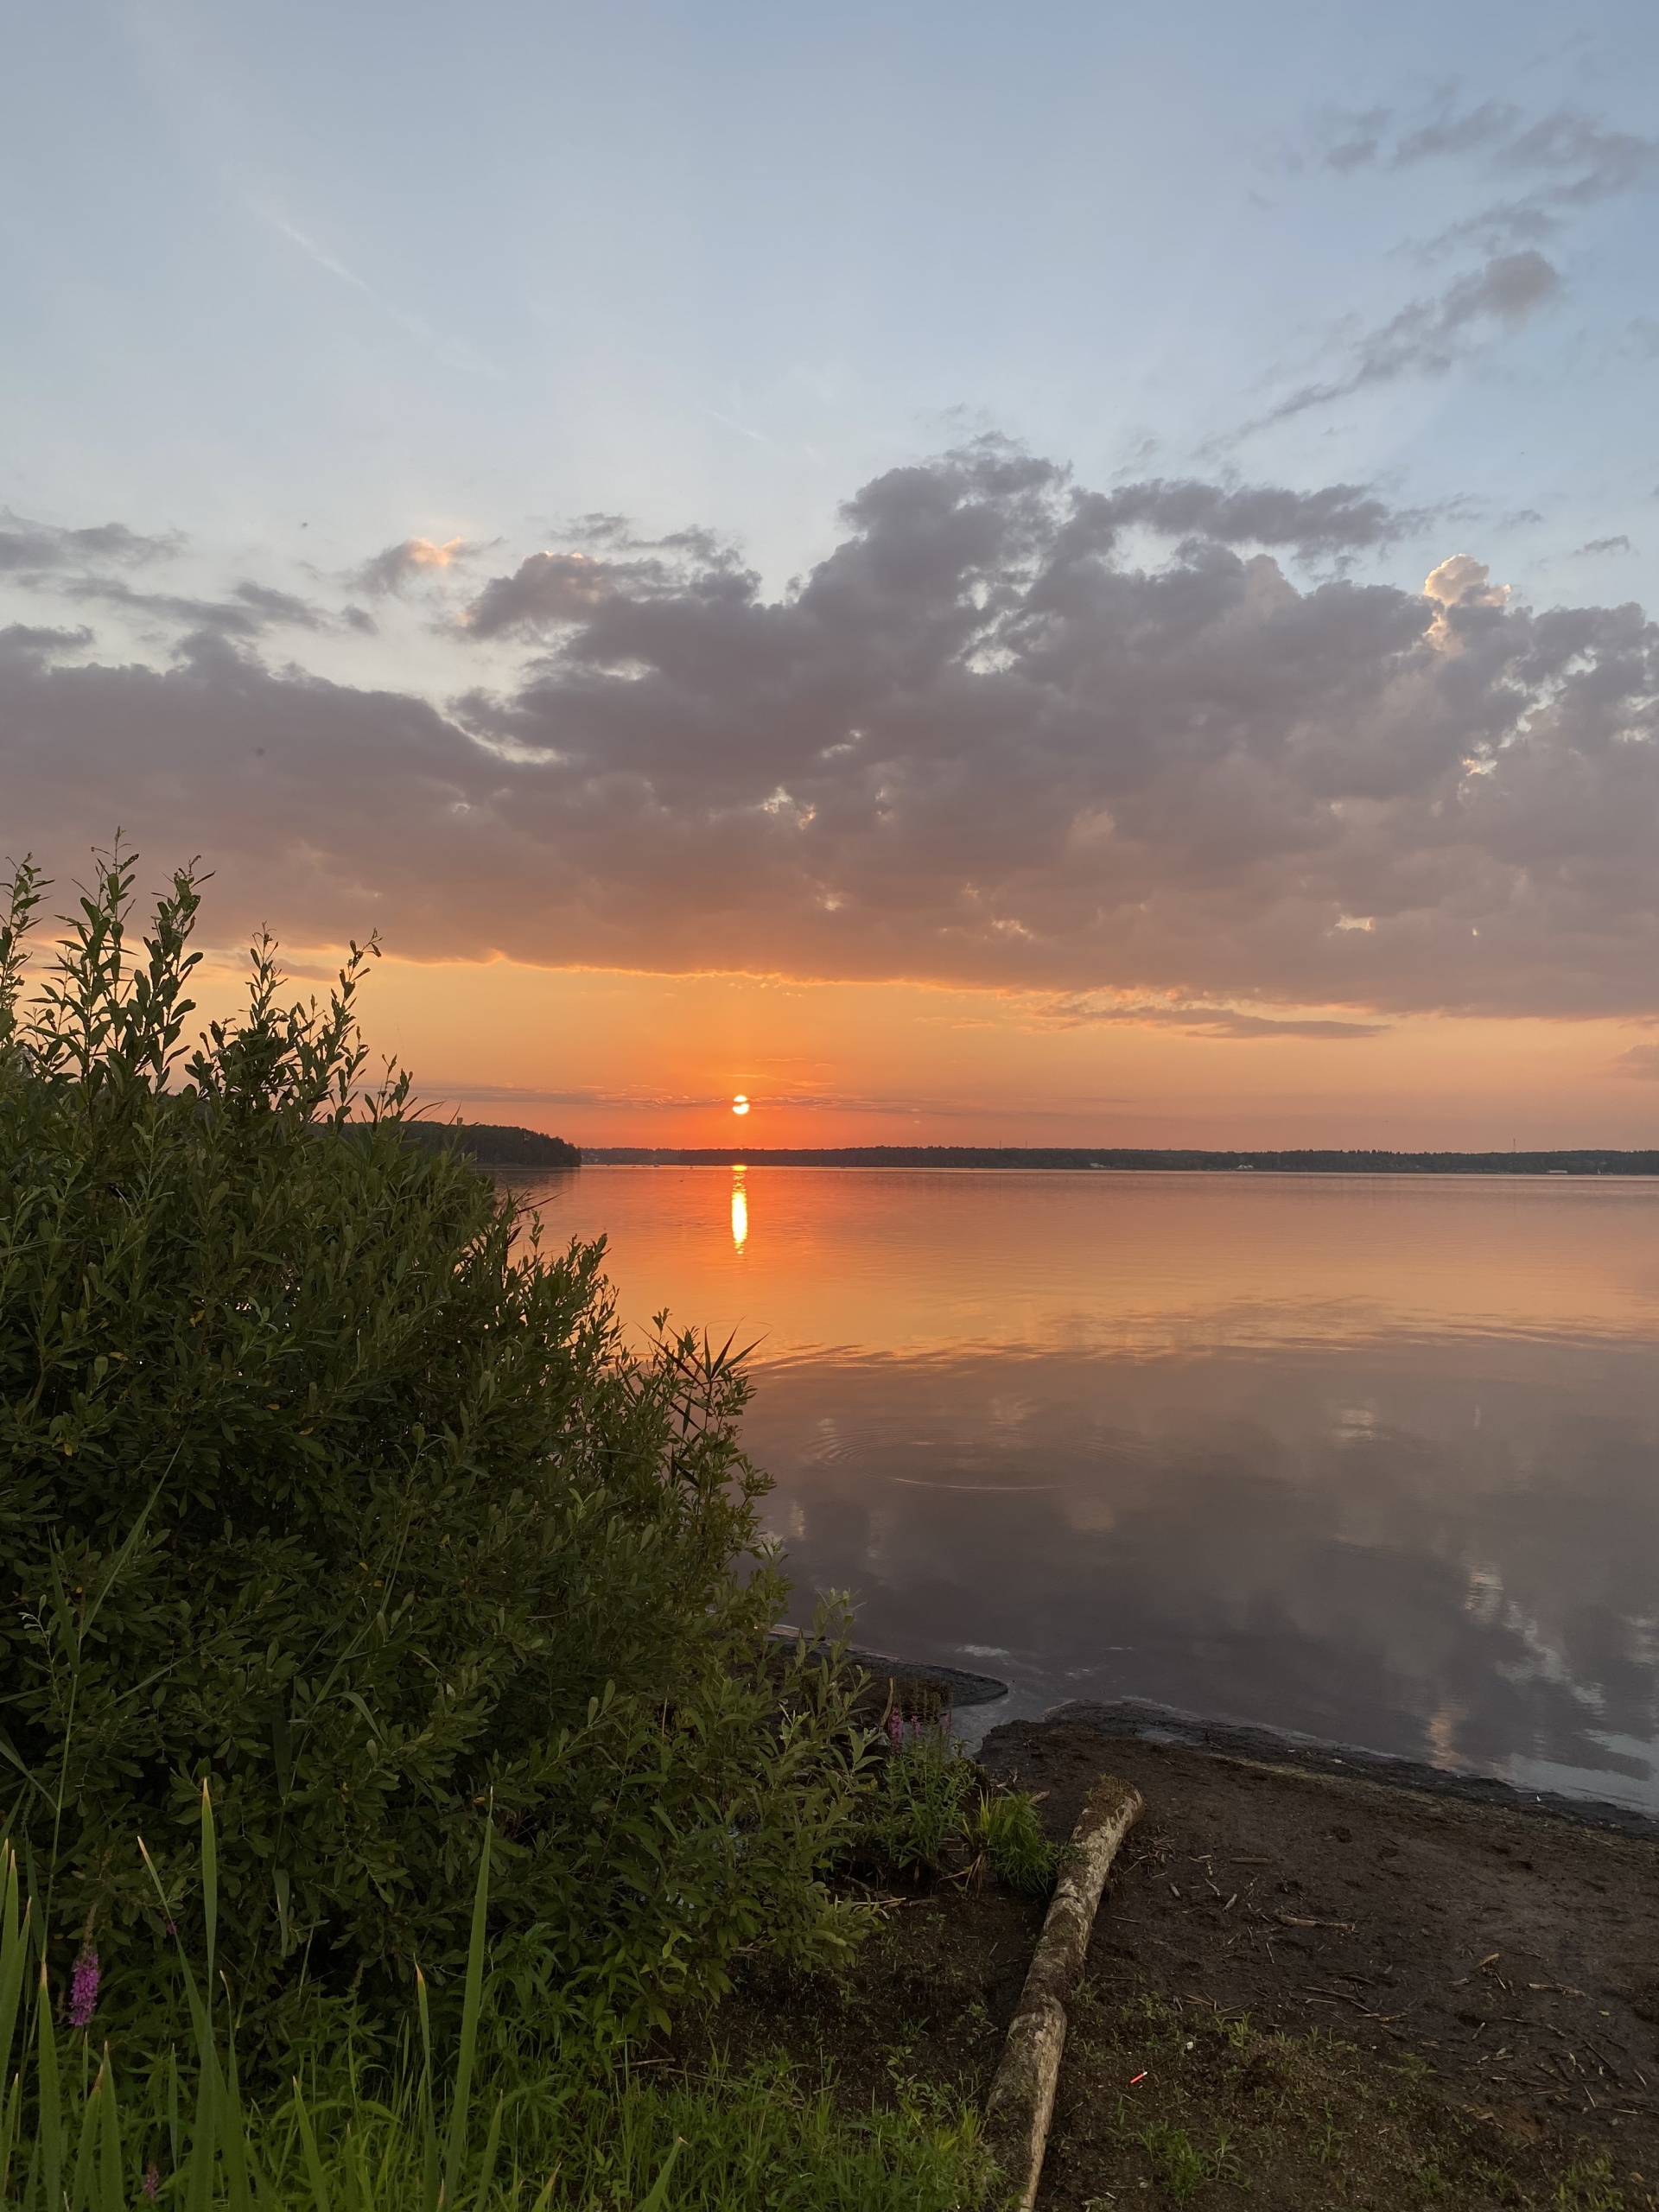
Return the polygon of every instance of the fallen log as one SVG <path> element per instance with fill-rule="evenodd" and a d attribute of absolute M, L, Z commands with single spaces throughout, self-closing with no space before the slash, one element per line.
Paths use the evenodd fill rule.
<path fill-rule="evenodd" d="M 1019 2192 L 1013 2201 L 1019 2212 L 1033 2212 L 1049 2132 L 1067 2028 L 1066 2002 L 1081 1976 L 1095 1919 L 1115 1854 L 1144 1805 L 1138 1790 L 1105 1776 L 1090 1790 L 1079 1816 L 1027 1974 L 987 2105 L 988 2145 Z"/>

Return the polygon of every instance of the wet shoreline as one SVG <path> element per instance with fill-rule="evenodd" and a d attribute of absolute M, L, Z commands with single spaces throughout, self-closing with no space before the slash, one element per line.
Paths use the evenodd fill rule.
<path fill-rule="evenodd" d="M 1528 1790 L 1497 1777 L 1447 1768 L 1289 1731 L 1213 1719 L 1149 1700 L 1128 1698 L 1113 1700 L 1066 1700 L 1018 1724 L 1031 1731 L 1078 1724 L 1109 1739 L 1204 1751 L 1216 1758 L 1373 1783 L 1477 1806 L 1550 1816 L 1659 1841 L 1659 1820 L 1615 1802 L 1564 1793 Z M 970 1710 L 980 1725 L 970 1731 L 973 1739 L 1003 1721 L 982 1709 L 999 1704 L 1010 1694 L 1010 1685 L 998 1678 L 853 1647 L 845 1656 L 875 1680 L 931 1687 L 952 1712 Z"/>

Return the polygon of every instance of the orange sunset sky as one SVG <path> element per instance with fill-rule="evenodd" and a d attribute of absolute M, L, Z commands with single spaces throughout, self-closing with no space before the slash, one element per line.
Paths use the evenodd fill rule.
<path fill-rule="evenodd" d="M 1485 1148 L 1659 1143 L 1659 1091 L 1627 1059 L 1644 1033 L 1625 1023 L 1410 1017 L 1364 1039 L 1194 1037 L 1162 1025 L 1079 1020 L 1043 998 L 899 984 L 829 984 L 727 976 L 665 976 L 533 969 L 512 963 L 417 964 L 390 957 L 375 966 L 364 989 L 367 1033 L 416 1071 L 419 1092 L 442 1112 L 546 1129 L 590 1145 L 1141 1144 Z M 238 965 L 218 958 L 197 977 L 203 1007 L 233 1007 Z M 731 1112 L 740 1091 L 753 1102 L 747 1117 Z"/>

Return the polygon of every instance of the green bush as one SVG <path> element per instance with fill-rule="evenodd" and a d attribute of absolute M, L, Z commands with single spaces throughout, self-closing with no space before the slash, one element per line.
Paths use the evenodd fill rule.
<path fill-rule="evenodd" d="M 461 1160 L 401 1141 L 406 1077 L 365 1098 L 354 999 L 366 955 L 357 949 L 326 1004 L 283 1006 L 270 941 L 257 946 L 246 1018 L 213 1027 L 181 1069 L 197 883 L 179 874 L 135 960 L 127 932 L 133 865 L 118 851 L 99 869 L 42 980 L 25 1001 L 25 939 L 42 887 L 26 862 L 0 912 L 0 1736 L 8 1827 L 45 1909 L 56 1961 L 91 1945 L 136 1993 L 168 1921 L 200 1928 L 199 1819 L 205 1777 L 219 1812 L 219 1953 L 257 2020 L 296 1988 L 390 2000 L 418 1961 L 439 1989 L 465 1954 L 472 1870 L 494 1824 L 493 1947 L 504 1982 L 537 2018 L 658 2018 L 678 1992 L 718 1990 L 733 1953 L 761 1942 L 819 1955 L 849 1933 L 822 1880 L 857 1794 L 860 1746 L 838 1670 L 767 1655 L 787 1588 L 758 1536 L 759 1477 L 735 1442 L 747 1385 L 730 1356 L 666 1332 L 640 1357 L 624 1351 L 595 1244 L 544 1257 L 531 1229 Z M 133 1844 L 143 1835 L 167 1899 L 159 1904 Z"/>

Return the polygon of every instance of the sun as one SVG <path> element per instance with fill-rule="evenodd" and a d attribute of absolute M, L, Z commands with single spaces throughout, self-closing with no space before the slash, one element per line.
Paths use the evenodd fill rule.
<path fill-rule="evenodd" d="M 739 1116 L 747 1116 L 750 1110 L 750 1103 L 746 1095 L 740 1093 L 734 1096 L 732 1107 L 733 1113 Z"/>

